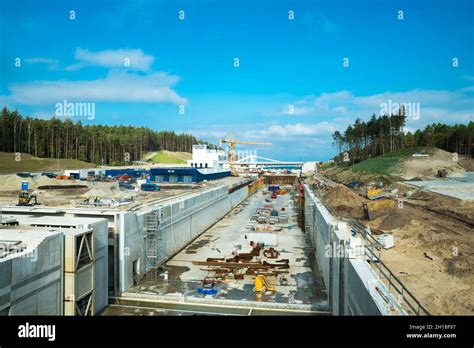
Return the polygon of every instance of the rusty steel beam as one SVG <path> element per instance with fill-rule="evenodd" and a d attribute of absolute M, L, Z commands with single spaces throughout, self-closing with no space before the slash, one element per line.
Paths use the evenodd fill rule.
<path fill-rule="evenodd" d="M 243 263 L 237 262 L 228 262 L 208 261 L 193 261 L 193 264 L 196 265 L 213 266 L 225 268 L 253 268 L 257 269 L 280 268 L 289 268 L 289 263 L 277 264 L 272 264 L 265 261 L 263 263 L 252 262 L 248 263 L 242 262 Z"/>
<path fill-rule="evenodd" d="M 206 261 L 193 261 L 192 263 L 195 265 L 214 266 L 228 268 L 253 268 L 266 269 L 272 267 L 268 265 L 264 265 L 260 263 L 248 263 L 228 262 Z M 282 266 L 280 265 L 275 265 L 278 266 Z"/>

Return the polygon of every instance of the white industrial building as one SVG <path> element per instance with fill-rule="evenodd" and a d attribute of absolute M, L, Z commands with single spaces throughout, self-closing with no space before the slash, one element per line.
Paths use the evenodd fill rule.
<path fill-rule="evenodd" d="M 80 179 L 86 179 L 88 175 L 89 172 L 93 172 L 95 177 L 96 176 L 105 175 L 105 169 L 99 168 L 90 168 L 86 169 L 79 169 L 65 170 L 63 174 L 69 177 L 70 177 L 74 175 L 78 177 Z"/>
<path fill-rule="evenodd" d="M 207 145 L 193 145 L 192 150 L 192 160 L 188 160 L 188 166 L 196 168 L 211 168 L 222 169 L 224 168 L 224 164 L 227 160 L 227 156 L 225 152 L 221 150 L 208 149 Z"/>

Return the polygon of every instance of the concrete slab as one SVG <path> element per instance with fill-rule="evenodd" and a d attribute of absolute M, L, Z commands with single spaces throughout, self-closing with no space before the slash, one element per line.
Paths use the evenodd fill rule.
<path fill-rule="evenodd" d="M 404 183 L 420 188 L 424 190 L 455 198 L 466 201 L 474 201 L 474 172 L 467 172 L 456 176 L 451 176 L 447 178 L 433 180 L 421 181 L 405 181 Z"/>
<path fill-rule="evenodd" d="M 254 291 L 253 276 L 245 276 L 243 280 L 226 279 L 224 283 L 215 284 L 216 295 L 200 295 L 197 290 L 202 287 L 202 281 L 209 273 L 207 266 L 194 265 L 192 261 L 206 261 L 208 257 L 219 258 L 229 258 L 234 250 L 240 246 L 239 252 L 246 253 L 251 251 L 250 240 L 245 238 L 249 230 L 246 226 L 258 208 L 270 203 L 264 200 L 270 196 L 259 192 L 245 201 L 171 259 L 165 266 L 165 270 L 155 277 L 148 277 L 132 288 L 124 295 L 129 297 L 134 295 L 155 295 L 162 299 L 205 298 L 211 300 L 236 301 L 254 301 L 285 305 L 289 308 L 293 305 L 310 305 L 316 309 L 327 308 L 326 292 L 314 259 L 307 250 L 307 242 L 306 237 L 302 230 L 297 227 L 295 211 L 289 207 L 290 194 L 279 196 L 271 202 L 279 211 L 283 206 L 289 214 L 288 223 L 277 224 L 283 228 L 278 237 L 278 245 L 274 248 L 280 252 L 278 259 L 288 259 L 290 267 L 285 275 L 288 284 L 280 285 L 279 279 L 275 276 L 267 278 L 270 284 L 276 285 L 276 292 L 259 296 Z M 167 272 L 167 281 L 163 272 Z M 266 260 L 273 263 L 274 259 Z"/>

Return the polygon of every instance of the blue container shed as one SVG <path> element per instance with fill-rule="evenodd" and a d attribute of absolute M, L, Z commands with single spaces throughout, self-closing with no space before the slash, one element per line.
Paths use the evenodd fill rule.
<path fill-rule="evenodd" d="M 229 171 L 219 171 L 201 170 L 196 168 L 186 167 L 178 167 L 174 168 L 154 168 L 149 171 L 153 181 L 160 183 L 164 182 L 167 183 L 194 183 L 201 182 L 205 180 L 209 181 L 224 178 L 230 176 L 231 172 Z"/>
<path fill-rule="evenodd" d="M 108 176 L 115 177 L 123 175 L 128 175 L 134 178 L 137 178 L 142 176 L 143 175 L 148 173 L 148 171 L 143 169 L 138 169 L 129 168 L 125 169 L 106 169 L 105 174 L 108 178 Z"/>

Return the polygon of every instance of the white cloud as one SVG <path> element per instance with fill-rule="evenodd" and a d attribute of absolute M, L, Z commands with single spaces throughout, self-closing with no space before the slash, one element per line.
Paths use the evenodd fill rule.
<path fill-rule="evenodd" d="M 144 76 L 131 73 L 112 71 L 105 78 L 93 80 L 65 81 L 64 80 L 54 81 L 34 81 L 30 82 L 13 84 L 8 87 L 12 94 L 8 96 L 4 96 L 9 102 L 27 105 L 38 105 L 50 103 L 56 103 L 66 99 L 70 101 L 107 102 L 132 102 L 155 103 L 163 103 L 186 104 L 187 100 L 176 93 L 172 88 L 180 79 L 177 75 L 169 75 L 163 72 L 157 72 Z"/>
<path fill-rule="evenodd" d="M 46 64 L 49 71 L 50 70 L 59 70 L 59 61 L 55 59 L 43 58 L 26 58 L 25 61 L 26 63 L 31 64 Z"/>
<path fill-rule="evenodd" d="M 275 136 L 281 138 L 292 138 L 304 136 L 324 136 L 328 134 L 332 134 L 337 128 L 332 124 L 328 122 L 322 122 L 314 124 L 306 124 L 298 123 L 294 124 L 276 125 L 271 125 L 266 128 L 258 130 L 252 130 L 247 132 L 246 135 L 250 138 L 266 138 L 270 139 Z"/>
<path fill-rule="evenodd" d="M 358 96 L 349 91 L 342 91 L 331 93 L 324 93 L 318 96 L 308 96 L 289 105 L 295 105 L 295 113 L 291 115 L 288 112 L 288 105 L 281 106 L 274 115 L 300 116 L 318 117 L 320 119 L 344 119 L 353 122 L 357 116 L 367 120 L 372 114 L 381 115 L 381 103 L 420 103 L 420 118 L 409 117 L 407 123 L 412 125 L 420 127 L 432 122 L 444 121 L 449 123 L 458 122 L 465 122 L 473 119 L 474 107 L 474 98 L 472 94 L 474 86 L 467 87 L 452 91 L 444 90 L 413 90 L 402 92 L 385 92 L 368 96 Z"/>
<path fill-rule="evenodd" d="M 75 58 L 78 62 L 64 68 L 64 70 L 71 71 L 77 70 L 89 66 L 98 66 L 110 68 L 126 68 L 135 71 L 149 71 L 151 66 L 153 63 L 155 58 L 154 56 L 145 54 L 141 49 L 128 49 L 106 50 L 94 52 L 81 48 L 77 48 L 75 52 Z"/>

